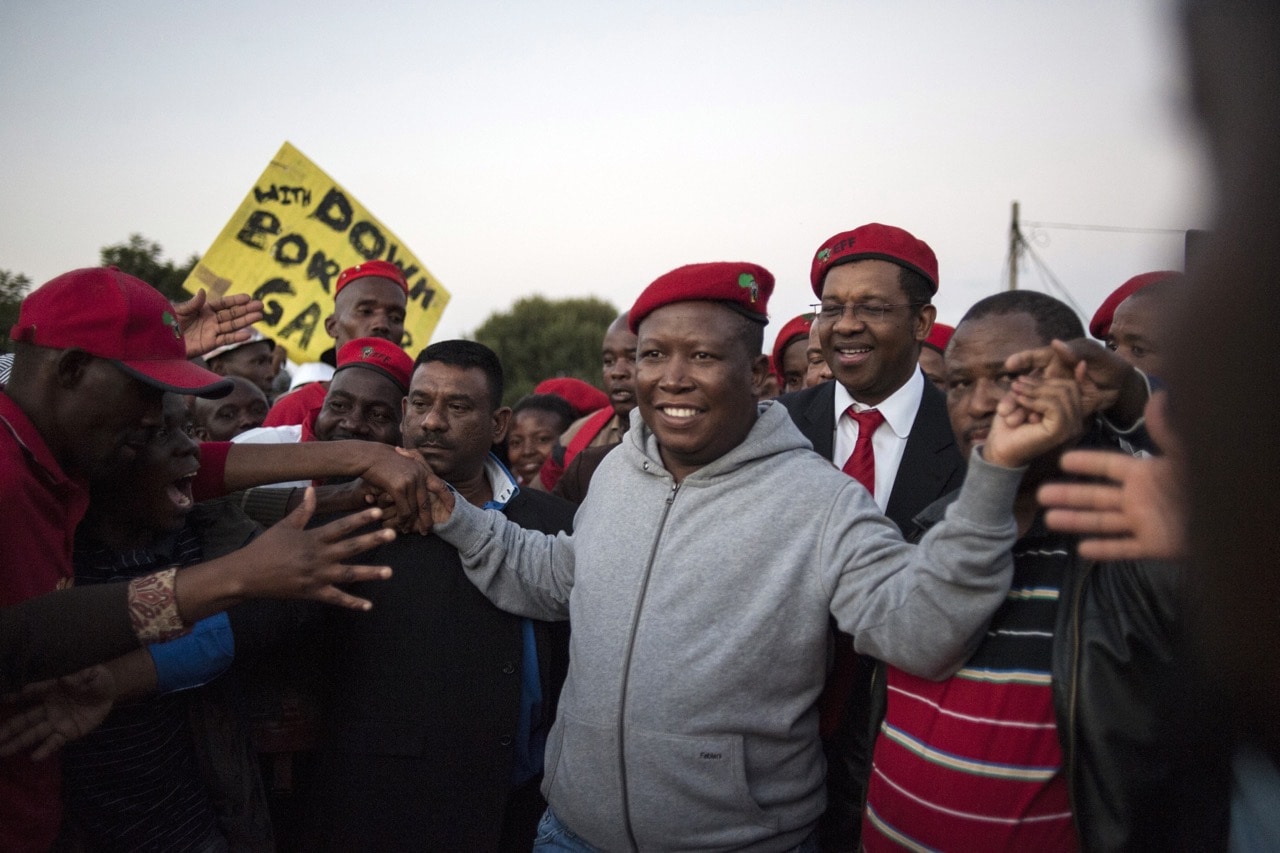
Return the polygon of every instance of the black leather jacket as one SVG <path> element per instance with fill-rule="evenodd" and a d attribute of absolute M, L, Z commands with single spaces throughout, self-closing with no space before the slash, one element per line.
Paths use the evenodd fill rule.
<path fill-rule="evenodd" d="M 1121 562 L 1097 563 L 1073 556 L 1062 582 L 1055 628 L 1052 665 L 1054 707 L 1074 818 L 1082 849 L 1089 851 L 1198 850 L 1226 849 L 1229 812 L 1229 753 L 1225 718 L 1205 680 L 1197 675 L 1187 648 L 1185 608 L 1181 602 L 1181 568 L 1170 564 Z M 921 533 L 940 520 L 953 495 L 937 501 L 916 518 Z M 1076 538 L 1063 535 L 1063 545 L 1074 554 Z"/>

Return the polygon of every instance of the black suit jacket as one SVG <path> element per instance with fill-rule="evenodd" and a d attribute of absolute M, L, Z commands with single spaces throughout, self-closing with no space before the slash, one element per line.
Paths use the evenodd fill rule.
<path fill-rule="evenodd" d="M 328 610 L 328 713 L 318 758 L 308 849 L 343 851 L 495 851 L 504 845 L 504 818 L 512 818 L 512 774 L 521 696 L 522 620 L 493 606 L 466 577 L 456 549 L 435 535 L 407 534 L 360 556 L 361 563 L 391 565 L 391 579 L 353 584 L 350 591 L 374 602 L 370 612 Z M 568 663 L 568 623 L 534 622 L 543 697 L 541 729 L 549 728 Z M 571 529 L 575 506 L 561 499 L 526 487 L 507 504 L 504 514 L 522 527 L 549 533 Z M 544 804 L 540 798 L 526 825 L 506 827 L 527 851 Z"/>
<path fill-rule="evenodd" d="M 823 743 L 828 762 L 828 806 L 819 823 L 820 844 L 824 851 L 852 851 L 858 848 L 861 815 L 875 734 L 884 705 L 884 681 L 873 682 L 874 660 L 857 657 L 850 675 L 851 684 L 838 729 Z M 935 501 L 957 489 L 963 481 L 965 462 L 953 437 L 943 393 L 926 381 L 920 405 L 896 475 L 885 513 L 907 536 L 912 532 L 915 516 Z M 812 443 L 816 452 L 833 462 L 835 418 L 834 407 L 834 379 L 815 387 L 781 396 L 778 401 L 787 408 L 798 428 Z M 840 633 L 838 643 L 851 644 L 850 638 Z"/>
<path fill-rule="evenodd" d="M 908 533 L 912 519 L 932 502 L 958 488 L 963 481 L 965 462 L 953 437 L 947 413 L 944 394 L 926 381 L 919 409 L 901 460 L 885 513 L 904 533 Z M 815 387 L 778 397 L 778 402 L 785 406 L 799 429 L 822 457 L 832 460 L 834 428 L 834 379 Z"/>

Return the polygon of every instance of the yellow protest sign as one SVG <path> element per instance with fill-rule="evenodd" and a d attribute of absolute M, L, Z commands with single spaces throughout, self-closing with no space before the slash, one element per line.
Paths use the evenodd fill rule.
<path fill-rule="evenodd" d="M 381 259 L 395 263 L 403 271 L 409 287 L 403 346 L 412 353 L 428 343 L 450 295 L 409 249 L 350 194 L 286 141 L 184 284 L 190 293 L 201 287 L 214 294 L 247 293 L 264 302 L 265 318 L 256 327 L 284 347 L 295 362 L 315 361 L 334 343 L 322 326 L 333 307 L 333 287 L 342 270 L 368 260 Z"/>

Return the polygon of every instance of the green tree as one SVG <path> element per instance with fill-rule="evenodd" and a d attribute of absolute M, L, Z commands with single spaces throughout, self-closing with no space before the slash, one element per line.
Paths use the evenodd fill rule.
<path fill-rule="evenodd" d="M 162 257 L 163 250 L 159 243 L 144 238 L 141 234 L 134 233 L 129 236 L 127 242 L 103 247 L 100 251 L 100 261 L 103 266 L 114 266 L 154 286 L 174 303 L 189 298 L 192 294 L 186 292 L 181 286 L 199 260 L 199 254 L 192 254 L 185 263 L 180 265 Z"/>
<path fill-rule="evenodd" d="M 531 391 L 543 379 L 563 376 L 576 377 L 598 387 L 600 383 L 601 345 L 606 330 L 619 311 L 608 302 L 593 297 L 552 300 L 539 296 L 518 299 L 508 311 L 492 313 L 473 334 L 473 338 L 496 352 L 502 364 L 506 380 L 504 404 L 510 405 Z"/>
<path fill-rule="evenodd" d="M 11 351 L 9 332 L 18 319 L 20 303 L 29 289 L 31 282 L 25 274 L 13 272 L 0 268 L 0 351 Z"/>

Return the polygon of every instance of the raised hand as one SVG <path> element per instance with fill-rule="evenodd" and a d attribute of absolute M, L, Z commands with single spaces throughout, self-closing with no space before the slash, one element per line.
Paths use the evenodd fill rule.
<path fill-rule="evenodd" d="M 1037 492 L 1038 501 L 1048 509 L 1044 520 L 1051 529 L 1084 535 L 1078 546 L 1079 554 L 1090 559 L 1175 559 L 1185 556 L 1186 499 L 1178 466 L 1179 450 L 1167 428 L 1164 413 L 1164 392 L 1155 394 L 1147 408 L 1147 427 L 1153 438 L 1169 451 L 1169 456 L 1138 458 L 1114 451 L 1086 450 L 1068 452 L 1060 460 L 1064 472 L 1102 479 L 1107 482 L 1045 484 Z"/>
<path fill-rule="evenodd" d="M 1047 376 L 1025 375 L 1014 380 L 1009 392 L 999 403 L 983 451 L 984 457 L 992 463 L 1008 467 L 1017 467 L 1028 464 L 1037 457 L 1076 439 L 1083 433 L 1085 412 L 1081 398 L 1080 384 L 1077 377 L 1057 378 Z"/>
<path fill-rule="evenodd" d="M 192 299 L 174 305 L 174 313 L 185 340 L 188 358 L 200 356 L 220 346 L 247 341 L 250 337 L 249 326 L 263 318 L 263 302 L 253 299 L 247 294 L 232 294 L 222 297 L 209 298 L 202 287 Z"/>
<path fill-rule="evenodd" d="M 1067 341 L 1053 340 L 1049 346 L 1017 353 L 1008 358 L 1005 364 L 1006 370 L 1018 374 L 1038 371 L 1051 378 L 1065 378 L 1077 375 L 1077 368 L 1083 363 L 1085 371 L 1079 375 L 1082 403 L 1086 412 L 1104 412 L 1117 424 L 1128 426 L 1136 421 L 1147 401 L 1147 386 L 1135 368 L 1112 351 L 1085 337 Z"/>
<path fill-rule="evenodd" d="M 301 505 L 247 546 L 227 556 L 181 570 L 175 575 L 176 595 L 182 622 L 189 624 L 249 598 L 293 598 L 308 599 L 359 610 L 368 610 L 372 603 L 339 590 L 335 584 L 390 578 L 392 570 L 386 566 L 350 565 L 343 562 L 395 538 L 395 531 L 383 528 L 360 535 L 355 532 L 381 519 L 382 512 L 377 506 L 336 520 L 319 528 L 305 529 L 315 509 L 315 489 L 307 488 Z"/>

